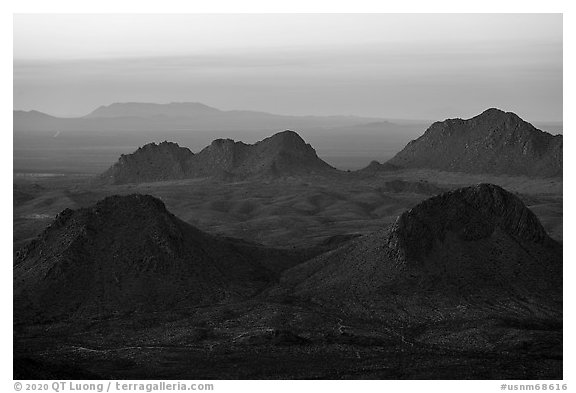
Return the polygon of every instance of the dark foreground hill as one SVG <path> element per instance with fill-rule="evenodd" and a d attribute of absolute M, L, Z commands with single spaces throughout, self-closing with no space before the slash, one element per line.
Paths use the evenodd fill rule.
<path fill-rule="evenodd" d="M 276 280 L 279 271 L 300 258 L 293 253 L 266 248 L 239 241 L 211 236 L 183 222 L 167 211 L 162 201 L 148 195 L 110 196 L 89 208 L 62 211 L 51 225 L 34 241 L 18 253 L 14 271 L 14 296 L 15 320 L 31 323 L 36 320 L 66 319 L 70 317 L 96 317 L 136 311 L 145 312 L 174 309 L 185 309 L 191 306 L 243 299 L 253 295 Z"/>
<path fill-rule="evenodd" d="M 122 155 L 117 163 L 104 173 L 101 178 L 114 184 L 134 183 L 176 179 L 203 177 L 212 177 L 228 179 L 242 179 L 250 177 L 275 177 L 299 174 L 322 173 L 335 170 L 318 157 L 314 149 L 293 131 L 284 131 L 251 145 L 229 139 L 217 139 L 197 154 L 193 154 L 189 149 L 181 147 L 174 143 L 164 142 L 157 145 L 153 143 L 146 145 L 129 155 Z"/>
<path fill-rule="evenodd" d="M 486 184 L 452 191 L 426 200 L 400 216 L 391 227 L 371 235 L 333 240 L 339 247 L 317 256 L 296 251 L 281 251 L 203 233 L 172 216 L 158 199 L 139 195 L 107 198 L 88 209 L 65 210 L 40 237 L 17 255 L 14 271 L 14 378 L 19 379 L 57 378 L 120 379 L 332 379 L 355 378 L 390 379 L 562 379 L 562 246 L 549 238 L 534 215 L 515 196 L 498 187 Z M 403 192 L 437 190 L 408 182 L 388 182 L 384 187 Z"/>
<path fill-rule="evenodd" d="M 432 124 L 420 138 L 412 141 L 400 152 L 387 163 L 404 168 L 426 168 L 471 173 L 482 173 L 516 175 L 524 175 L 532 177 L 555 177 L 562 176 L 563 148 L 563 137 L 559 135 L 554 136 L 536 128 L 513 113 L 494 109 L 489 109 L 479 115 L 467 120 L 459 119 L 450 119 Z"/>
<path fill-rule="evenodd" d="M 441 316 L 449 319 L 478 317 L 487 315 L 526 316 L 541 318 L 561 318 L 562 302 L 562 250 L 560 245 L 549 237 L 536 217 L 516 196 L 495 185 L 482 184 L 445 193 L 431 198 L 402 214 L 392 226 L 376 233 L 359 238 L 340 248 L 286 271 L 283 276 L 283 282 L 294 294 L 330 306 L 385 316 L 386 320 L 425 320 Z"/>

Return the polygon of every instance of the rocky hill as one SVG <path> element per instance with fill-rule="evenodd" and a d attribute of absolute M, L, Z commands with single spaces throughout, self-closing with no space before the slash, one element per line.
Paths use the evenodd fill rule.
<path fill-rule="evenodd" d="M 62 211 L 55 220 L 39 237 L 17 253 L 13 274 L 15 319 L 31 323 L 35 321 L 104 316 L 132 312 L 154 312 L 243 299 L 257 293 L 277 279 L 278 272 L 299 259 L 293 252 L 275 250 L 236 240 L 211 236 L 183 222 L 167 211 L 163 203 L 153 196 L 136 195 L 108 197 L 89 208 Z"/>
<path fill-rule="evenodd" d="M 524 175 L 532 177 L 562 177 L 563 138 L 560 134 L 555 136 L 537 129 L 513 113 L 494 109 L 489 109 L 479 115 L 467 120 L 459 119 L 450 119 L 432 124 L 420 138 L 412 141 L 387 163 L 406 168 L 426 168 L 469 173 L 480 173 L 516 175 Z"/>
<path fill-rule="evenodd" d="M 391 164 L 387 162 L 385 163 L 381 163 L 375 160 L 373 160 L 365 167 L 356 171 L 357 173 L 364 174 L 372 174 L 380 172 L 390 171 L 394 171 L 400 169 L 398 166 Z"/>
<path fill-rule="evenodd" d="M 122 155 L 114 165 L 101 175 L 102 178 L 114 184 L 149 182 L 184 178 L 189 175 L 191 168 L 191 162 L 194 155 L 188 148 L 182 147 L 175 143 L 169 142 L 163 142 L 159 144 L 153 143 L 142 146 L 132 154 Z"/>
<path fill-rule="evenodd" d="M 258 175 L 271 175 L 269 176 L 300 174 L 328 171 L 334 169 L 318 157 L 314 149 L 308 144 L 296 133 L 292 131 L 284 131 L 251 145 L 246 144 L 228 139 L 221 139 L 217 140 L 197 154 L 195 168 L 216 168 L 236 176 L 243 177 Z"/>
<path fill-rule="evenodd" d="M 251 145 L 229 139 L 218 139 L 195 155 L 187 149 L 180 147 L 174 143 L 149 144 L 128 155 L 123 155 L 118 162 L 102 175 L 102 178 L 114 184 L 135 183 L 150 181 L 203 177 L 234 178 L 241 179 L 249 177 L 272 177 L 326 172 L 335 170 L 317 156 L 315 150 L 293 131 L 284 131 Z"/>
<path fill-rule="evenodd" d="M 536 217 L 516 196 L 495 185 L 483 184 L 441 194 L 425 201 L 401 215 L 393 225 L 376 233 L 358 238 L 336 250 L 329 252 L 285 272 L 282 283 L 296 296 L 312 299 L 319 303 L 356 312 L 371 312 L 391 320 L 407 320 L 418 321 L 437 318 L 439 314 L 448 319 L 503 314 L 509 317 L 530 315 L 541 318 L 560 317 L 562 308 L 562 247 L 549 237 Z"/>

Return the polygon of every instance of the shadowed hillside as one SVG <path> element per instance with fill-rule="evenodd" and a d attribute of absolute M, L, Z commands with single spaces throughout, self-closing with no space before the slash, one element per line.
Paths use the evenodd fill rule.
<path fill-rule="evenodd" d="M 145 311 L 164 310 L 240 299 L 253 295 L 275 280 L 278 271 L 300 260 L 296 253 L 269 249 L 245 242 L 211 236 L 183 222 L 167 211 L 162 201 L 150 196 L 136 195 L 108 197 L 89 208 L 62 211 L 51 225 L 34 241 L 17 253 L 14 270 L 14 301 L 17 320 L 31 321 L 57 318 L 102 316 L 133 311 Z"/>
<path fill-rule="evenodd" d="M 367 310 L 385 315 L 388 320 L 423 320 L 434 318 L 439 311 L 447 318 L 468 318 L 482 315 L 533 316 L 561 318 L 562 305 L 562 247 L 549 237 L 536 217 L 517 197 L 497 186 L 482 184 L 445 193 L 428 199 L 401 215 L 393 225 L 376 233 L 359 238 L 350 243 L 284 273 L 283 282 L 299 296 L 312 299 L 323 304 L 347 308 L 352 311 Z"/>

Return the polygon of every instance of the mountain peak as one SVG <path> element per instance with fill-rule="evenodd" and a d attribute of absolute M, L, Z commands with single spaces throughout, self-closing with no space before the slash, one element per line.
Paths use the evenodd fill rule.
<path fill-rule="evenodd" d="M 69 223 L 72 218 L 95 225 L 104 220 L 112 220 L 120 223 L 127 219 L 133 224 L 141 220 L 144 221 L 152 219 L 162 216 L 172 216 L 167 210 L 164 202 L 157 198 L 150 195 L 140 194 L 130 194 L 128 195 L 117 195 L 109 196 L 99 201 L 91 207 L 76 210 L 66 209 L 57 215 L 54 222 L 55 226 L 61 226 Z"/>
<path fill-rule="evenodd" d="M 535 177 L 554 177 L 562 175 L 562 138 L 539 130 L 513 113 L 491 108 L 470 119 L 450 119 L 432 124 L 421 137 L 411 142 L 388 163 L 407 168 L 426 168 L 469 173 L 520 175 Z"/>
<path fill-rule="evenodd" d="M 290 130 L 284 130 L 286 131 L 279 132 L 267 138 L 259 143 L 266 143 L 275 144 L 287 148 L 304 147 L 308 145 L 301 136 L 297 132 Z"/>
<path fill-rule="evenodd" d="M 253 145 L 258 152 L 261 164 L 267 166 L 267 171 L 271 174 L 290 174 L 323 171 L 333 169 L 332 167 L 320 159 L 312 146 L 304 141 L 298 133 L 290 130 L 286 130 L 275 134 Z"/>
<path fill-rule="evenodd" d="M 388 163 L 388 162 L 384 163 L 380 163 L 380 162 L 376 160 L 372 160 L 367 166 L 363 168 L 358 170 L 358 172 L 363 173 L 373 173 L 398 170 L 399 168 L 396 166 Z"/>
<path fill-rule="evenodd" d="M 494 108 L 489 108 L 482 112 L 481 114 L 477 115 L 477 117 L 492 116 L 502 116 L 508 114 L 514 114 L 511 112 L 506 112 L 498 108 L 492 107 Z"/>
<path fill-rule="evenodd" d="M 77 247 L 88 243 L 92 244 L 96 238 L 106 237 L 107 241 L 116 242 L 119 248 L 123 242 L 130 238 L 146 238 L 146 233 L 156 233 L 174 237 L 179 230 L 177 219 L 167 211 L 163 201 L 149 195 L 132 194 L 123 196 L 117 195 L 107 197 L 92 206 L 75 210 L 66 208 L 56 216 L 52 224 L 46 228 L 38 238 L 29 244 L 24 253 L 20 254 L 20 259 L 24 259 L 39 252 L 38 256 L 49 254 L 59 255 L 77 251 Z M 114 231 L 118 232 L 116 239 L 109 239 L 108 235 Z"/>
<path fill-rule="evenodd" d="M 214 149 L 231 149 L 235 147 L 233 146 L 247 146 L 244 142 L 240 141 L 236 141 L 232 139 L 228 138 L 220 138 L 212 141 L 210 146 L 209 147 L 209 148 Z"/>
<path fill-rule="evenodd" d="M 130 194 L 128 195 L 115 195 L 107 197 L 97 202 L 94 207 L 94 211 L 98 213 L 109 212 L 115 212 L 125 210 L 125 209 L 138 210 L 142 212 L 155 213 L 159 213 L 163 214 L 167 213 L 166 207 L 163 201 L 150 195 L 136 194 Z"/>
<path fill-rule="evenodd" d="M 285 130 L 272 135 L 271 139 L 272 138 L 279 138 L 297 140 L 301 140 L 303 143 L 304 141 L 298 133 L 292 130 Z"/>
<path fill-rule="evenodd" d="M 188 149 L 171 142 L 153 143 L 146 144 L 133 153 L 121 156 L 118 162 L 100 176 L 104 179 L 118 184 L 205 177 L 214 177 L 227 179 L 257 176 L 274 177 L 298 174 L 316 173 L 335 169 L 318 157 L 314 149 L 308 144 L 294 131 L 283 131 L 252 145 L 230 139 L 216 139 L 208 146 L 195 155 Z"/>
<path fill-rule="evenodd" d="M 192 117 L 207 114 L 219 113 L 219 110 L 201 103 L 191 102 L 174 102 L 165 104 L 151 103 L 127 102 L 112 103 L 106 106 L 101 106 L 89 114 L 84 117 L 89 118 L 109 118 L 132 117 L 143 117 L 147 118 L 160 116 L 175 117 Z"/>
<path fill-rule="evenodd" d="M 474 241 L 489 238 L 497 231 L 503 232 L 519 241 L 545 245 L 552 241 L 535 215 L 524 204 L 518 197 L 496 185 L 490 184 L 479 184 L 475 186 L 467 187 L 444 193 L 426 200 L 399 216 L 392 228 L 391 237 L 406 253 L 409 258 L 418 259 L 426 256 L 439 244 L 445 241 L 449 232 L 462 241 Z"/>
<path fill-rule="evenodd" d="M 40 236 L 18 252 L 14 269 L 14 305 L 19 309 L 18 318 L 60 320 L 72 317 L 90 317 L 138 311 L 165 311 L 171 308 L 185 308 L 200 304 L 207 304 L 251 296 L 270 284 L 274 274 L 264 264 L 272 267 L 284 263 L 289 253 L 212 236 L 182 221 L 166 210 L 164 203 L 151 195 L 109 196 L 90 207 L 75 210 L 65 209 Z"/>
<path fill-rule="evenodd" d="M 491 122 L 492 121 L 500 121 L 513 122 L 520 123 L 520 122 L 524 123 L 528 126 L 531 126 L 531 124 L 527 123 L 516 114 L 512 112 L 506 112 L 497 108 L 489 108 L 480 114 L 470 119 L 471 120 Z"/>
<path fill-rule="evenodd" d="M 421 322 L 423 318 L 436 318 L 439 310 L 445 315 L 460 316 L 462 306 L 479 314 L 497 314 L 506 309 L 532 316 L 537 315 L 561 314 L 561 297 L 562 247 L 548 236 L 534 214 L 514 195 L 493 184 L 481 184 L 441 194 L 426 200 L 401 215 L 394 224 L 380 231 L 357 238 L 330 252 L 319 256 L 284 273 L 282 283 L 296 295 L 314 299 L 318 303 L 328 303 L 339 309 L 358 310 L 358 305 L 351 304 L 350 299 L 360 299 L 371 313 L 381 312 L 383 320 L 390 321 L 407 318 Z M 530 309 L 518 309 L 517 304 L 531 304 Z"/>
<path fill-rule="evenodd" d="M 105 172 L 100 177 L 115 184 L 139 182 L 144 182 L 159 181 L 184 178 L 188 172 L 189 167 L 194 155 L 188 148 L 181 147 L 176 143 L 164 141 L 159 144 L 153 143 L 149 143 L 137 149 L 134 153 L 120 156 L 119 160 Z"/>
<path fill-rule="evenodd" d="M 50 119 L 54 119 L 54 117 L 46 113 L 35 110 L 31 110 L 27 111 L 23 110 L 14 110 L 13 112 L 14 120 L 24 120 L 22 119 L 33 120 L 37 119 L 41 120 Z"/>
<path fill-rule="evenodd" d="M 177 151 L 181 149 L 184 149 L 189 151 L 189 149 L 184 147 L 180 147 L 178 143 L 166 141 L 164 141 L 157 144 L 156 142 L 151 142 L 139 147 L 137 151 L 157 150 L 166 151 Z"/>

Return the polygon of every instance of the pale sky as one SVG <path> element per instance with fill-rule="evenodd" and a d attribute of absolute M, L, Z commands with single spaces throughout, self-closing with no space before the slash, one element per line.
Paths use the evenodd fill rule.
<path fill-rule="evenodd" d="M 562 121 L 562 16 L 558 14 L 292 14 L 182 15 L 21 15 L 14 16 L 14 109 L 35 109 L 57 116 L 81 116 L 100 106 L 116 102 L 200 102 L 222 109 L 258 110 L 284 114 L 330 115 L 337 114 L 395 118 L 440 120 L 450 117 L 470 117 L 492 106 L 514 112 L 529 121 Z"/>

